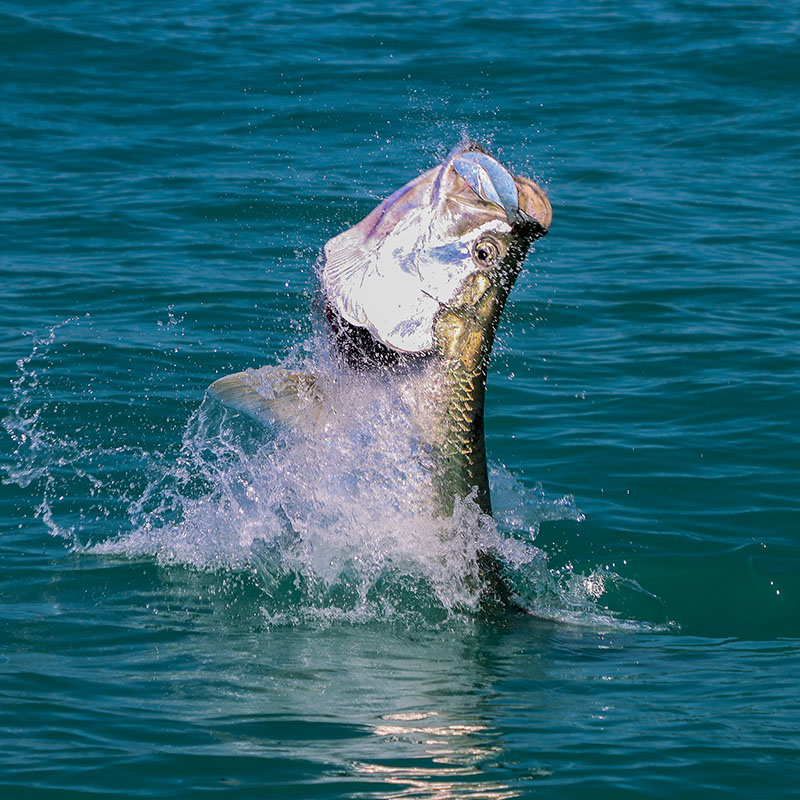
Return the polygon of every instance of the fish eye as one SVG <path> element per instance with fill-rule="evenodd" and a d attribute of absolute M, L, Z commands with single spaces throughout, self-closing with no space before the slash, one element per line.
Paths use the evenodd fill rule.
<path fill-rule="evenodd" d="M 489 238 L 481 238 L 475 245 L 473 249 L 473 258 L 478 265 L 482 267 L 490 267 L 497 263 L 500 255 L 500 248 L 497 242 Z"/>

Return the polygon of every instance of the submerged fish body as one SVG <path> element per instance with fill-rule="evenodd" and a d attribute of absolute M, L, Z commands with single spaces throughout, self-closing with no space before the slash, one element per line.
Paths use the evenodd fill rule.
<path fill-rule="evenodd" d="M 431 480 L 430 512 L 443 518 L 451 517 L 456 499 L 473 496 L 482 512 L 491 513 L 483 424 L 487 369 L 498 321 L 531 242 L 547 232 L 553 212 L 543 191 L 529 179 L 513 175 L 475 142 L 464 142 L 445 161 L 396 191 L 358 224 L 327 242 L 321 270 L 321 293 L 335 360 L 352 379 L 337 381 L 337 389 L 321 375 L 291 373 L 268 367 L 227 376 L 210 385 L 210 393 L 223 403 L 258 418 L 322 431 L 336 414 L 347 415 L 347 387 L 357 386 L 360 380 L 380 380 L 407 412 L 415 444 Z"/>

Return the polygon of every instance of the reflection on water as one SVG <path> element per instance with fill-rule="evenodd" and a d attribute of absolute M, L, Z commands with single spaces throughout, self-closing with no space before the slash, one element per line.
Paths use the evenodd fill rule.
<path fill-rule="evenodd" d="M 485 798 L 495 800 L 521 796 L 530 782 L 551 774 L 546 764 L 534 764 L 529 754 L 521 765 L 510 756 L 505 733 L 497 727 L 496 683 L 511 665 L 520 642 L 520 629 L 529 642 L 548 650 L 549 624 L 520 619 L 511 638 L 500 628 L 465 624 L 448 631 L 400 632 L 375 625 L 337 626 L 326 629 L 281 628 L 251 634 L 249 649 L 236 651 L 242 638 L 225 637 L 224 652 L 208 659 L 209 664 L 228 659 L 230 671 L 208 676 L 207 721 L 223 751 L 242 748 L 263 758 L 291 758 L 303 774 L 294 778 L 318 783 L 321 768 L 329 782 L 356 787 L 347 796 L 391 798 Z M 546 679 L 547 661 L 536 658 L 530 660 L 524 680 Z"/>
<path fill-rule="evenodd" d="M 392 752 L 396 742 L 413 744 L 428 762 L 425 767 L 406 764 L 372 763 L 355 763 L 354 768 L 357 774 L 377 777 L 397 789 L 384 795 L 389 798 L 420 797 L 442 800 L 453 798 L 486 798 L 490 800 L 497 800 L 519 796 L 508 785 L 496 780 L 485 780 L 481 764 L 502 754 L 502 747 L 490 741 L 491 733 L 486 725 L 446 722 L 437 711 L 423 712 L 403 712 L 384 715 L 385 724 L 377 725 L 374 730 L 376 736 L 381 737 L 388 753 Z"/>

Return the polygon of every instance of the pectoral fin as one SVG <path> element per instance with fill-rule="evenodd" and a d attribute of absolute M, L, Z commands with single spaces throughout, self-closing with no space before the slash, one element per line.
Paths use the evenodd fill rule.
<path fill-rule="evenodd" d="M 263 367 L 257 370 L 250 370 L 229 375 L 219 379 L 208 387 L 209 394 L 227 407 L 246 414 L 263 424 L 272 425 L 276 423 L 293 425 L 297 427 L 312 427 L 319 424 L 324 415 L 324 397 L 316 377 L 309 373 L 293 373 L 273 367 Z"/>

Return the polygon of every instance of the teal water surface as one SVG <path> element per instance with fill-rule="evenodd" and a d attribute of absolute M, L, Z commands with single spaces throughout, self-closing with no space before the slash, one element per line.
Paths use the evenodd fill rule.
<path fill-rule="evenodd" d="M 274 798 L 753 797 L 794 795 L 800 776 L 800 529 L 800 272 L 798 268 L 800 2 L 725 1 L 480 3 L 146 2 L 0 2 L 0 459 L 0 791 L 3 797 L 195 797 L 209 793 Z M 470 605 L 458 552 L 430 553 L 425 519 L 402 513 L 402 484 L 381 459 L 380 439 L 329 440 L 310 452 L 216 407 L 203 392 L 228 371 L 308 359 L 319 345 L 314 319 L 315 262 L 325 240 L 361 219 L 379 200 L 439 160 L 465 135 L 476 137 L 515 170 L 541 182 L 554 204 L 554 226 L 529 257 L 503 318 L 488 380 L 486 428 L 497 523 L 463 518 L 495 543 L 530 614 L 481 612 Z"/>

